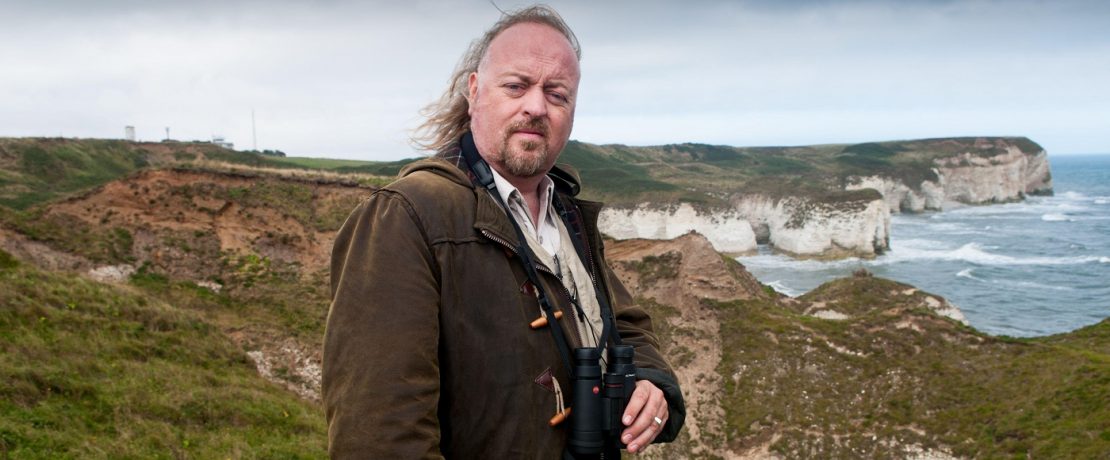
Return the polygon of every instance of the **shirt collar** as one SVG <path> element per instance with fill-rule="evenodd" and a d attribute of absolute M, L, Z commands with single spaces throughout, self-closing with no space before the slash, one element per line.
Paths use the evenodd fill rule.
<path fill-rule="evenodd" d="M 527 209 L 523 201 L 523 197 L 520 191 L 506 179 L 495 169 L 491 167 L 497 191 L 506 204 L 512 205 L 513 203 L 517 203 Z M 545 175 L 539 185 L 541 209 L 540 217 L 542 222 L 547 213 L 546 210 L 550 208 L 554 193 L 554 184 L 553 180 Z"/>

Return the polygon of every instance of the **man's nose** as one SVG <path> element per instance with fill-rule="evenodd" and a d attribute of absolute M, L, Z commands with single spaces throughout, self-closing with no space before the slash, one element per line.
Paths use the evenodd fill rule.
<path fill-rule="evenodd" d="M 524 113 L 530 118 L 544 117 L 547 113 L 547 105 L 544 92 L 542 88 L 535 86 L 528 91 L 523 98 L 522 104 Z"/>

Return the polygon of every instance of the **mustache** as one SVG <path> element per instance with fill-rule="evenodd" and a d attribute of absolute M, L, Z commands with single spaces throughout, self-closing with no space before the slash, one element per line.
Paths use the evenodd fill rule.
<path fill-rule="evenodd" d="M 507 130 L 508 133 L 512 133 L 525 130 L 537 132 L 546 137 L 549 131 L 549 127 L 545 120 L 537 117 L 526 121 L 520 121 L 510 124 Z"/>

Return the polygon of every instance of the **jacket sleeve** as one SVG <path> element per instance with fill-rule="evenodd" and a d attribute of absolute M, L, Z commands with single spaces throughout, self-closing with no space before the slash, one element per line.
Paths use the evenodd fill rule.
<path fill-rule="evenodd" d="M 437 410 L 440 387 L 438 355 L 438 319 L 439 301 L 437 268 L 421 225 L 409 202 L 394 192 L 380 190 L 354 210 L 338 233 L 333 249 L 331 265 L 332 300 L 325 331 L 322 373 L 322 394 L 328 428 L 328 448 L 331 458 L 442 458 Z"/>
<path fill-rule="evenodd" d="M 684 423 L 686 413 L 684 399 L 675 374 L 661 354 L 659 344 L 654 332 L 650 317 L 644 309 L 634 304 L 631 295 L 607 265 L 602 263 L 605 276 L 613 292 L 612 300 L 616 325 L 623 343 L 634 346 L 638 380 L 649 380 L 663 391 L 667 402 L 669 414 L 667 423 L 653 442 L 657 443 L 674 441 Z"/>

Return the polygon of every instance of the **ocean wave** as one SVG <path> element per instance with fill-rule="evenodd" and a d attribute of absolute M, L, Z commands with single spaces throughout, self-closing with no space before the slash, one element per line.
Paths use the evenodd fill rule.
<path fill-rule="evenodd" d="M 763 284 L 772 287 L 775 291 L 788 296 L 792 297 L 796 297 L 805 293 L 803 291 L 791 288 L 783 283 L 781 279 L 769 282 Z"/>
<path fill-rule="evenodd" d="M 958 261 L 990 266 L 1029 265 L 1074 265 L 1085 264 L 1094 262 L 1107 263 L 1108 257 L 1090 256 L 1055 257 L 1018 257 L 991 253 L 984 249 L 980 244 L 972 242 L 955 249 L 937 250 L 915 248 L 911 246 L 894 248 L 887 254 L 875 260 L 875 264 L 889 264 L 914 261 L 929 260 Z"/>
<path fill-rule="evenodd" d="M 1083 206 L 1070 203 L 1061 203 L 1054 206 L 1054 209 L 1063 212 L 1082 212 L 1090 210 L 1087 206 Z"/>
<path fill-rule="evenodd" d="M 1041 221 L 1052 222 L 1071 222 L 1075 220 L 1063 214 L 1049 213 L 1041 216 Z"/>
<path fill-rule="evenodd" d="M 794 271 L 813 272 L 830 270 L 853 269 L 863 266 L 860 258 L 848 258 L 836 260 L 796 259 L 782 255 L 763 255 L 759 256 L 740 257 L 736 259 L 750 269 L 755 268 L 773 270 L 780 269 L 788 269 Z"/>
<path fill-rule="evenodd" d="M 961 277 L 976 280 L 980 280 L 982 279 L 973 275 L 973 268 L 967 268 L 962 270 L 956 274 L 957 277 Z"/>
<path fill-rule="evenodd" d="M 1088 198 L 1085 194 L 1079 192 L 1071 191 L 1066 191 L 1058 195 L 1060 197 L 1072 200 L 1084 200 Z"/>
<path fill-rule="evenodd" d="M 1095 199 L 1094 202 L 1095 204 L 1104 205 L 1110 203 L 1110 200 L 1109 200 L 1105 198 L 1098 198 L 1100 199 Z"/>
<path fill-rule="evenodd" d="M 1028 281 L 999 280 L 994 283 L 1026 289 L 1030 288 L 1040 290 L 1069 291 L 1075 290 L 1075 288 L 1069 286 L 1049 285 Z"/>
<path fill-rule="evenodd" d="M 1110 263 L 1110 257 L 1099 257 L 1098 260 L 1099 263 Z"/>

